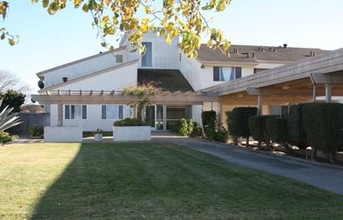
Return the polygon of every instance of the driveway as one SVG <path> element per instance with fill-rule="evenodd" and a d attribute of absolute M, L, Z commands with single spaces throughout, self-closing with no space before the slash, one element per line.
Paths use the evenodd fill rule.
<path fill-rule="evenodd" d="M 158 137 L 153 138 L 154 141 L 171 142 L 192 149 L 210 154 L 223 159 L 229 162 L 245 167 L 263 171 L 274 174 L 286 177 L 306 183 L 329 191 L 343 195 L 343 167 L 338 166 L 307 161 L 302 159 L 300 159 L 285 155 L 279 156 L 266 153 L 253 152 L 253 150 L 241 148 L 235 146 L 211 142 L 204 140 L 193 138 L 178 138 Z"/>

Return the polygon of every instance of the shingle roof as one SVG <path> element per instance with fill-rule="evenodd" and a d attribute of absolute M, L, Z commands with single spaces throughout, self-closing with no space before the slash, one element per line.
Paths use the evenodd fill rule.
<path fill-rule="evenodd" d="M 266 46 L 258 46 L 236 45 L 231 45 L 229 51 L 230 55 L 229 57 L 225 55 L 218 49 L 215 50 L 208 48 L 206 44 L 202 44 L 198 52 L 199 53 L 197 58 L 200 62 L 207 63 L 216 63 L 220 62 L 231 63 L 256 63 L 259 61 L 265 61 L 288 62 L 292 62 L 296 61 L 322 53 L 330 52 L 328 51 L 315 48 L 299 48 L 279 46 L 280 47 Z"/>
<path fill-rule="evenodd" d="M 178 91 L 185 92 L 190 91 L 194 91 L 190 84 L 187 81 L 179 70 L 147 69 L 139 69 L 138 72 L 138 83 L 143 84 L 149 82 L 153 82 L 164 91 L 168 91 L 173 92 Z"/>

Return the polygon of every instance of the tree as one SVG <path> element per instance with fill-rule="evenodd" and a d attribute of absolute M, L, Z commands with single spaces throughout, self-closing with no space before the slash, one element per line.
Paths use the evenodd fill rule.
<path fill-rule="evenodd" d="M 20 92 L 26 92 L 30 90 L 28 85 L 27 85 L 18 78 L 12 73 L 0 70 L 0 93 L 5 93 L 7 90 L 14 89 Z"/>
<path fill-rule="evenodd" d="M 52 15 L 64 9 L 68 3 L 73 5 L 77 9 L 81 9 L 86 13 L 91 13 L 94 19 L 93 24 L 98 29 L 99 33 L 103 38 L 115 35 L 119 32 L 130 32 L 129 40 L 134 47 L 140 48 L 140 52 L 145 52 L 141 44 L 144 34 L 151 31 L 164 38 L 169 45 L 174 37 L 180 37 L 181 41 L 180 46 L 184 53 L 191 57 L 197 57 L 197 51 L 201 44 L 201 35 L 208 34 L 207 45 L 212 48 L 218 48 L 227 54 L 229 49 L 230 43 L 223 35 L 222 31 L 218 29 L 210 27 L 209 22 L 205 17 L 203 12 L 219 12 L 224 11 L 231 2 L 231 0 L 185 0 L 181 1 L 171 0 L 156 1 L 152 0 L 72 0 L 42 0 L 42 6 L 47 9 L 48 13 Z M 11 35 L 4 28 L 0 28 L 1 40 L 8 38 L 10 45 L 16 44 L 15 37 Z M 0 0 L 0 15 L 5 19 L 9 6 L 9 2 Z M 101 45 L 111 48 L 109 44 L 105 41 Z M 40 0 L 30 0 L 34 3 L 40 2 Z M 139 18 L 139 14 L 144 14 L 144 18 Z"/>
<path fill-rule="evenodd" d="M 18 92 L 14 90 L 7 90 L 6 93 L 0 93 L 0 98 L 4 100 L 3 101 L 4 106 L 8 106 L 8 107 L 13 109 L 12 112 L 19 112 L 21 111 L 21 107 L 25 100 L 25 95 L 20 92 Z M 5 108 L 0 106 L 0 110 L 2 110 Z"/>
<path fill-rule="evenodd" d="M 133 96 L 134 97 L 138 98 L 138 101 L 135 101 L 131 103 L 136 111 L 138 119 L 143 122 L 145 120 L 144 117 L 144 108 L 150 101 L 150 97 L 152 97 L 162 90 L 161 89 L 155 86 L 154 83 L 150 82 L 150 83 L 135 85 L 124 88 L 123 93 L 125 95 Z"/>

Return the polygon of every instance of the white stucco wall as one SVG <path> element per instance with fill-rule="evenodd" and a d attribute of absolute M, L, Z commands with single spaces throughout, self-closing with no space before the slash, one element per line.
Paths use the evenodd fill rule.
<path fill-rule="evenodd" d="M 87 105 L 87 119 L 64 119 L 63 121 L 63 125 L 66 126 L 82 126 L 83 130 L 86 131 L 94 131 L 98 129 L 102 129 L 104 131 L 112 131 L 112 127 L 115 120 L 113 119 L 102 119 L 102 105 Z M 129 106 L 125 105 L 123 107 L 123 118 L 130 117 L 131 115 L 131 109 Z M 66 110 L 63 107 L 63 115 L 65 115 L 64 111 Z M 53 116 L 51 115 L 51 117 L 55 117 Z"/>
<path fill-rule="evenodd" d="M 89 77 L 83 78 L 82 80 L 78 80 L 74 82 L 70 82 L 63 84 L 59 87 L 54 89 L 67 90 L 81 90 L 79 89 L 86 90 L 113 90 L 120 91 L 127 87 L 131 85 L 135 85 L 137 82 L 137 62 L 135 62 L 130 65 L 125 65 L 121 68 L 115 69 Z"/>
<path fill-rule="evenodd" d="M 112 53 L 106 53 L 88 58 L 83 59 L 70 64 L 63 65 L 59 67 L 52 69 L 44 74 L 44 79 L 45 87 L 49 87 L 61 83 L 63 77 L 68 77 L 68 80 L 70 80 L 83 76 L 105 69 L 111 67 L 121 64 L 116 62 L 116 55 L 123 55 L 123 64 L 127 59 L 127 52 L 123 49 L 124 50 L 119 50 Z"/>
<path fill-rule="evenodd" d="M 50 112 L 50 126 L 57 126 L 58 124 L 58 105 L 56 104 L 51 104 L 49 108 Z"/>
<path fill-rule="evenodd" d="M 193 105 L 192 108 L 192 116 L 197 124 L 200 126 L 202 126 L 202 123 L 201 114 L 203 110 L 203 106 L 201 105 Z"/>
<path fill-rule="evenodd" d="M 152 44 L 152 67 L 141 67 L 141 62 L 139 62 L 139 68 L 148 68 L 169 69 L 177 69 L 178 65 L 178 39 L 176 38 L 173 39 L 171 45 L 166 44 L 165 38 L 156 36 L 156 34 L 150 32 L 144 35 L 143 43 L 144 42 L 151 42 Z"/>
<path fill-rule="evenodd" d="M 179 67 L 181 72 L 189 82 L 195 91 L 196 91 L 223 83 L 223 81 L 214 81 L 213 78 L 213 66 L 207 65 L 202 68 L 201 67 L 202 65 L 200 61 L 196 59 L 190 59 L 182 53 L 181 57 L 181 61 L 179 61 Z M 245 66 L 237 65 L 237 67 L 241 67 L 242 69 L 242 77 L 248 76 L 254 73 L 254 66 Z M 181 53 L 180 49 L 179 52 Z M 231 66 L 234 67 L 236 66 Z"/>

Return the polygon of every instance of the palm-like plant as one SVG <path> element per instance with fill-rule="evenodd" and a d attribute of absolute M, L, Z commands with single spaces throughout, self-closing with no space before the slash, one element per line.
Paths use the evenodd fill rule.
<path fill-rule="evenodd" d="M 4 131 L 5 130 L 15 126 L 21 123 L 19 120 L 19 114 L 17 113 L 11 113 L 13 109 L 14 108 L 8 108 L 8 106 L 6 106 L 0 113 L 0 132 Z M 0 101 L 0 107 L 2 103 L 2 98 Z"/>

